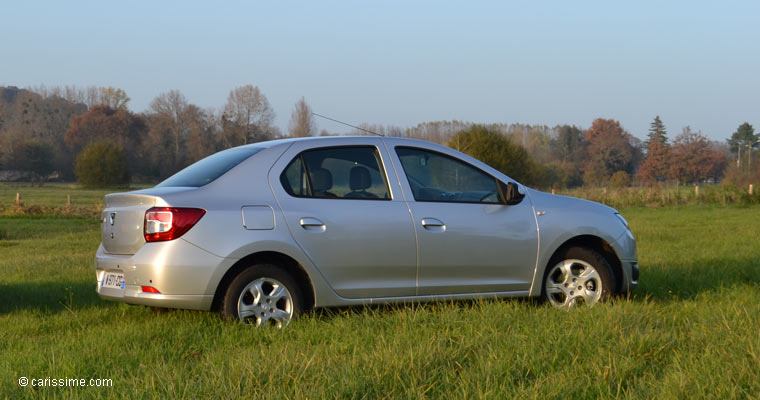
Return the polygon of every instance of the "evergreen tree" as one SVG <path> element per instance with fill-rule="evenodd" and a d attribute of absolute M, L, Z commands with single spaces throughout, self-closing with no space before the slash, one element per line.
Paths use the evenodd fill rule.
<path fill-rule="evenodd" d="M 669 166 L 669 146 L 666 134 L 666 129 L 658 114 L 650 125 L 648 137 L 645 143 L 647 148 L 647 155 L 638 172 L 638 177 L 643 181 L 649 183 L 665 179 L 668 174 Z"/>
<path fill-rule="evenodd" d="M 737 131 L 733 133 L 731 137 L 728 141 L 731 153 L 736 153 L 740 145 L 742 148 L 742 153 L 747 152 L 747 146 L 755 148 L 759 145 L 758 140 L 760 139 L 760 135 L 756 134 L 752 125 L 747 122 L 745 122 L 738 127 Z"/>
<path fill-rule="evenodd" d="M 663 146 L 668 147 L 667 134 L 665 126 L 658 115 L 657 115 L 651 124 L 649 129 L 648 138 L 645 142 L 645 146 L 648 147 L 651 142 L 656 140 L 660 142 Z"/>

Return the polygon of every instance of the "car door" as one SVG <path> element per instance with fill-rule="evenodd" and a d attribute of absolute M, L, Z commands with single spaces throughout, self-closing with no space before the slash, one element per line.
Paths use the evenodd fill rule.
<path fill-rule="evenodd" d="M 423 148 L 395 146 L 396 168 L 401 176 L 418 239 L 418 295 L 434 295 L 518 291 L 528 291 L 531 284 L 536 263 L 538 243 L 538 233 L 531 205 L 527 199 L 513 205 L 504 204 L 504 194 L 497 179 L 471 164 L 451 155 Z"/>
<path fill-rule="evenodd" d="M 393 178 L 389 179 L 384 166 L 387 162 L 387 154 L 379 138 L 345 138 L 338 140 L 298 141 L 280 159 L 270 173 L 270 181 L 292 236 L 304 252 L 317 267 L 338 295 L 348 298 L 370 298 L 414 295 L 416 290 L 416 243 L 414 230 L 407 206 L 400 194 L 400 187 L 394 173 L 390 172 Z"/>

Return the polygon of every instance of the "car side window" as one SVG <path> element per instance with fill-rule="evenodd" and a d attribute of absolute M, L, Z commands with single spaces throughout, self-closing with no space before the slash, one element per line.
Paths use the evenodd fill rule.
<path fill-rule="evenodd" d="M 385 175 L 377 149 L 369 146 L 352 146 L 350 147 L 334 147 L 304 151 L 294 158 L 280 176 L 280 180 L 285 190 L 292 196 L 303 197 L 347 199 L 390 200 L 389 191 Z"/>
<path fill-rule="evenodd" d="M 496 179 L 471 165 L 446 155 L 416 148 L 399 147 L 395 149 L 399 158 L 416 201 L 445 202 L 474 203 L 500 203 L 499 185 Z"/>

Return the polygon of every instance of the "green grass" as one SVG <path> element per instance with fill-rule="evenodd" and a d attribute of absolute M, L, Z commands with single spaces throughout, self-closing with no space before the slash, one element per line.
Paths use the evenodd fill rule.
<path fill-rule="evenodd" d="M 665 208 L 634 208 L 622 210 L 638 239 L 642 284 L 633 296 L 588 309 L 566 312 L 520 300 L 490 300 L 331 310 L 311 313 L 283 330 L 261 329 L 221 321 L 215 314 L 186 311 L 153 312 L 148 308 L 101 301 L 95 295 L 93 257 L 99 241 L 98 222 L 93 218 L 0 216 L 0 272 L 0 398 L 405 398 L 758 398 L 760 394 L 760 301 L 760 214 L 757 207 L 692 206 Z M 59 388 L 20 388 L 16 381 L 20 378 L 110 378 L 114 387 Z"/>
<path fill-rule="evenodd" d="M 71 195 L 71 205 L 76 206 L 89 206 L 95 204 L 102 204 L 103 196 L 107 193 L 112 192 L 115 190 L 101 189 L 84 189 L 75 184 L 55 183 L 49 183 L 38 185 L 23 183 L 0 183 L 0 204 L 6 207 L 12 206 L 15 202 L 16 197 L 16 193 L 20 193 L 22 203 L 33 205 L 52 207 L 61 207 L 66 205 L 67 199 L 67 195 Z"/>
<path fill-rule="evenodd" d="M 62 215 L 97 216 L 103 205 L 104 195 L 108 193 L 135 190 L 147 186 L 142 184 L 132 186 L 128 188 L 90 189 L 82 188 L 75 184 L 65 183 L 47 183 L 41 184 L 19 183 L 0 183 L 0 215 L 16 215 L 20 214 L 41 215 L 49 215 L 53 214 Z M 20 194 L 21 207 L 16 206 L 16 193 Z"/>

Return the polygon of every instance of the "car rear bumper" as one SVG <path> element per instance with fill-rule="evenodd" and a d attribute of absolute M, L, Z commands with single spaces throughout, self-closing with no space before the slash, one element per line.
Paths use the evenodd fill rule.
<path fill-rule="evenodd" d="M 220 274 L 219 270 L 228 264 L 230 260 L 213 255 L 182 239 L 172 241 L 144 244 L 134 255 L 116 255 L 106 253 L 102 246 L 98 249 L 95 259 L 95 264 L 98 295 L 103 299 L 128 303 L 161 307 L 206 310 L 210 309 Z M 110 272 L 124 275 L 124 285 L 122 289 L 105 287 L 101 284 L 105 275 Z M 142 290 L 143 286 L 155 288 L 159 293 L 151 293 Z"/>
<path fill-rule="evenodd" d="M 100 287 L 100 282 L 98 282 L 98 294 L 100 298 L 107 300 L 124 302 L 128 304 L 145 305 L 157 307 L 205 310 L 209 310 L 213 299 L 213 295 L 169 295 L 143 292 L 140 286 L 126 285 L 125 289 L 116 289 Z"/>

